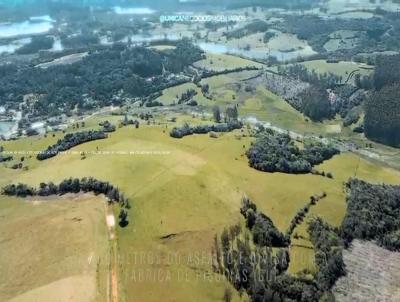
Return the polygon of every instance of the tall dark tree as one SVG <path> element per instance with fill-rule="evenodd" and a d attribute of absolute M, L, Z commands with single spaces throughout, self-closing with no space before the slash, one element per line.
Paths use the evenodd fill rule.
<path fill-rule="evenodd" d="M 215 122 L 219 123 L 221 120 L 221 114 L 219 106 L 215 105 L 213 108 L 213 115 Z"/>

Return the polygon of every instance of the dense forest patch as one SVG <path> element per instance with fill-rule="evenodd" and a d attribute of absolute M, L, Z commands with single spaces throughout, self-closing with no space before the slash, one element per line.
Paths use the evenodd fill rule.
<path fill-rule="evenodd" d="M 51 37 L 37 36 L 32 38 L 31 42 L 25 45 L 15 51 L 19 54 L 31 54 L 36 53 L 40 50 L 45 50 L 50 49 L 53 47 L 54 39 Z"/>
<path fill-rule="evenodd" d="M 314 121 L 321 121 L 324 119 L 329 119 L 334 116 L 334 112 L 332 108 L 331 103 L 328 98 L 328 94 L 325 88 L 315 86 L 309 86 L 305 91 L 300 94 L 301 104 L 300 111 L 305 115 L 309 117 Z"/>
<path fill-rule="evenodd" d="M 399 83 L 383 87 L 382 89 L 371 94 L 365 105 L 365 111 L 364 128 L 366 136 L 371 139 L 376 141 L 396 147 L 400 147 L 400 81 Z"/>
<path fill-rule="evenodd" d="M 370 139 L 395 147 L 400 147 L 400 71 L 400 55 L 393 55 L 391 56 L 383 56 L 377 57 L 375 71 L 373 79 L 373 83 L 375 90 L 368 99 L 365 104 L 365 114 L 364 125 L 365 135 Z"/>
<path fill-rule="evenodd" d="M 347 188 L 349 192 L 347 199 L 347 212 L 342 224 L 342 235 L 348 244 L 354 239 L 375 240 L 382 246 L 390 250 L 400 250 L 400 186 L 386 185 L 387 184 L 378 185 L 370 184 L 361 180 L 355 179 L 351 179 L 347 184 Z"/>
<path fill-rule="evenodd" d="M 182 40 L 176 43 L 176 48 L 163 52 L 143 47 L 131 47 L 117 43 L 111 47 L 94 51 L 77 63 L 66 65 L 58 65 L 47 68 L 37 68 L 29 66 L 22 68 L 14 64 L 6 64 L 0 65 L 0 105 L 8 102 L 15 103 L 22 102 L 24 94 L 37 94 L 37 100 L 34 104 L 34 112 L 39 115 L 44 114 L 54 115 L 71 111 L 76 108 L 83 109 L 88 109 L 120 103 L 122 97 L 142 97 L 165 88 L 172 83 L 163 76 L 163 69 L 175 73 L 181 72 L 188 65 L 202 58 L 202 51 L 187 40 Z"/>
<path fill-rule="evenodd" d="M 249 165 L 255 169 L 267 172 L 275 172 L 292 173 L 296 174 L 301 173 L 307 173 L 311 172 L 314 165 L 317 165 L 339 153 L 334 147 L 317 142 L 306 142 L 303 149 L 300 149 L 290 137 L 288 134 L 283 134 L 271 131 L 272 130 L 267 130 L 258 134 L 257 139 L 246 153 L 249 160 Z"/>
<path fill-rule="evenodd" d="M 400 55 L 392 55 L 388 56 L 377 56 L 375 64 L 375 70 L 373 78 L 373 82 L 375 89 L 379 90 L 386 85 L 392 84 L 400 82 Z"/>

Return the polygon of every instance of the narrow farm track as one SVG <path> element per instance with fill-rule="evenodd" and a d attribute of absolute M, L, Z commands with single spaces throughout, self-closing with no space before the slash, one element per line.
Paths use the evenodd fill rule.
<path fill-rule="evenodd" d="M 115 217 L 112 211 L 112 207 L 105 204 L 105 211 L 107 227 L 109 236 L 110 244 L 110 261 L 109 268 L 108 285 L 107 294 L 108 292 L 108 297 L 107 301 L 112 302 L 119 302 L 118 287 L 118 276 L 117 265 L 118 261 L 117 248 L 117 243 L 115 231 Z"/>

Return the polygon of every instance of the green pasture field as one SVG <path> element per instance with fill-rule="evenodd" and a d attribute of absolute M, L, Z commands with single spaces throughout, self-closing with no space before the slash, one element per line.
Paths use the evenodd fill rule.
<path fill-rule="evenodd" d="M 220 135 L 217 139 L 204 135 L 194 135 L 180 139 L 172 139 L 168 133 L 174 124 L 156 125 L 141 125 L 138 130 L 131 126 L 118 129 L 105 140 L 96 141 L 77 146 L 72 150 L 87 152 L 87 158 L 82 160 L 79 154 L 60 155 L 34 165 L 26 171 L 12 171 L 2 166 L 0 170 L 2 174 L 1 184 L 17 181 L 34 185 L 50 181 L 58 182 L 69 176 L 76 177 L 92 176 L 101 180 L 107 180 L 119 187 L 131 201 L 132 207 L 129 211 L 130 224 L 125 228 L 118 230 L 120 296 L 127 301 L 159 301 L 166 298 L 177 301 L 187 301 L 188 297 L 193 301 L 220 301 L 228 282 L 213 272 L 206 256 L 211 253 L 214 235 L 220 233 L 224 228 L 242 221 L 239 210 L 241 197 L 246 194 L 256 203 L 259 209 L 271 218 L 280 230 L 285 231 L 296 212 L 307 203 L 311 195 L 326 192 L 328 196 L 312 209 L 311 213 L 317 215 L 336 225 L 340 224 L 345 211 L 343 182 L 354 175 L 372 181 L 394 183 L 399 181 L 399 172 L 370 163 L 353 154 L 341 154 L 317 168 L 334 174 L 334 179 L 312 175 L 295 175 L 259 172 L 249 167 L 244 153 L 253 140 L 245 130 Z M 313 269 L 313 250 L 292 246 L 291 251 L 293 258 L 290 264 L 290 272 L 296 273 L 305 268 Z M 3 144 L 7 151 L 16 148 L 32 148 L 45 144 L 37 136 Z M 0 209 L 4 210 L 14 202 L 1 196 Z M 294 231 L 304 235 L 304 243 L 310 245 L 304 233 L 305 227 L 303 223 Z M 185 120 L 194 123 L 205 122 L 188 116 L 177 120 L 179 124 Z M 96 125 L 100 119 L 112 119 L 107 116 L 97 116 L 86 123 Z M 97 149 L 101 151 L 102 155 L 88 153 Z M 48 138 L 46 143 L 56 139 Z"/>

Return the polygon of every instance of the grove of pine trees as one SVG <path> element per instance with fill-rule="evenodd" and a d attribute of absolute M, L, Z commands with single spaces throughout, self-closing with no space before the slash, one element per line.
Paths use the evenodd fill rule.
<path fill-rule="evenodd" d="M 365 109 L 364 130 L 366 137 L 372 140 L 395 147 L 400 147 L 400 55 L 393 55 L 391 56 L 378 56 L 376 60 L 375 70 L 373 79 L 375 90 L 370 96 L 365 105 Z"/>

